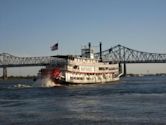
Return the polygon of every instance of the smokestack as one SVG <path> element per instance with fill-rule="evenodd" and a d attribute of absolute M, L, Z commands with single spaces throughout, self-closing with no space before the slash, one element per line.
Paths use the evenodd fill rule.
<path fill-rule="evenodd" d="M 89 41 L 88 47 L 89 45 L 89 51 L 91 48 L 91 43 Z"/>
<path fill-rule="evenodd" d="M 100 60 L 102 63 L 102 43 L 100 41 Z"/>

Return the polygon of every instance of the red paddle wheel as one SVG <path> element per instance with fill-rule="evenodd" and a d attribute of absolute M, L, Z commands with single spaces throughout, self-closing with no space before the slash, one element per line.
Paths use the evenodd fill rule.
<path fill-rule="evenodd" d="M 54 68 L 51 73 L 51 77 L 55 79 L 60 79 L 61 73 L 61 72 L 60 68 Z"/>

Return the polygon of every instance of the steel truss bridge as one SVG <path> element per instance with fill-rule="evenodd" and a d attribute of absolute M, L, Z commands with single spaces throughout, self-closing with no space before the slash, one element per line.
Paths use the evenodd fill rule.
<path fill-rule="evenodd" d="M 1 54 L 0 55 L 0 68 L 3 68 L 3 79 L 6 79 L 7 77 L 7 67 L 20 67 L 35 66 L 45 66 L 49 65 L 52 61 L 57 62 L 63 61 L 62 60 L 62 59 L 50 56 L 38 57 L 17 57 L 7 53 L 3 53 Z"/>
<path fill-rule="evenodd" d="M 121 45 L 117 45 L 115 46 L 110 48 L 110 49 L 103 51 L 102 52 L 102 60 L 105 62 L 113 62 L 130 63 L 166 63 L 166 54 L 156 53 L 152 53 L 140 51 L 132 49 L 129 48 Z M 100 55 L 100 53 L 96 53 L 96 57 L 99 57 Z"/>
<path fill-rule="evenodd" d="M 126 74 L 126 63 L 166 63 L 166 54 L 154 53 L 144 52 L 132 49 L 129 48 L 121 45 L 117 45 L 115 46 L 110 48 L 106 50 L 102 51 L 101 57 L 100 58 L 100 53 L 96 53 L 95 56 L 95 57 L 99 59 L 99 58 L 103 60 L 101 61 L 112 63 L 116 63 L 118 62 L 119 64 L 123 63 L 124 65 L 124 74 Z M 16 67 L 35 66 L 44 66 L 49 65 L 51 61 L 61 61 L 61 59 L 54 57 L 49 56 L 41 57 L 18 57 L 11 55 L 7 53 L 3 53 L 1 54 L 0 55 L 0 68 L 3 68 L 3 78 L 6 79 L 7 77 L 7 67 Z"/>

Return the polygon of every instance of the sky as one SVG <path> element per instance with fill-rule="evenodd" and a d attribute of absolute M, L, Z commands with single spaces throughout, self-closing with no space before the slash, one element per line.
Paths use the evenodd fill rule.
<path fill-rule="evenodd" d="M 88 44 L 89 41 L 94 45 L 97 52 L 99 42 L 102 41 L 103 45 L 103 50 L 108 49 L 113 46 L 120 44 L 133 49 L 147 52 L 162 53 L 166 53 L 166 0 L 0 0 L 0 53 L 6 52 L 16 56 L 49 56 L 59 54 L 80 54 L 81 46 Z M 132 73 L 161 72 L 166 72 L 166 64 L 158 64 L 138 65 L 128 66 L 128 71 Z M 59 43 L 59 51 L 51 51 L 50 47 L 57 42 Z M 19 73 L 20 71 L 13 70 L 14 73 Z M 29 72 L 29 74 L 33 73 L 33 68 Z M 25 70 L 20 69 L 22 74 Z"/>

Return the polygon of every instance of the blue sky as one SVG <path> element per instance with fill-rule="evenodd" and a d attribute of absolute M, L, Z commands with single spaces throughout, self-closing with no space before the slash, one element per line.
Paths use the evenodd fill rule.
<path fill-rule="evenodd" d="M 150 52 L 166 53 L 166 0 L 0 0 L 0 53 L 5 52 L 18 56 L 47 56 L 57 54 L 76 54 L 80 53 L 81 44 L 82 45 L 86 44 L 91 41 L 94 46 L 98 45 L 99 41 L 103 41 L 103 49 L 107 49 L 118 44 L 121 44 L 127 47 L 143 51 Z M 57 42 L 59 40 L 59 48 L 58 52 L 54 52 L 50 51 L 50 46 Z M 155 64 L 160 67 L 163 71 L 156 71 L 160 72 L 166 71 L 165 65 Z M 135 71 L 138 69 L 134 69 Z M 157 70 L 156 68 L 154 72 Z"/>

